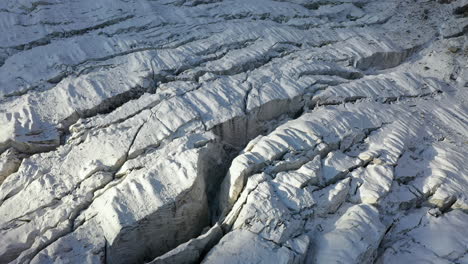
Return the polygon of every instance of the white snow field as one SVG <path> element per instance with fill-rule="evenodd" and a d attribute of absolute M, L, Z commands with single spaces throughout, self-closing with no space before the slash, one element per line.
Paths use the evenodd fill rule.
<path fill-rule="evenodd" d="M 410 264 L 468 263 L 468 0 L 27 0 L 1 0 L 0 5 L 0 263 L 94 263 L 113 264 L 150 263 L 154 264 L 345 263 Z"/>

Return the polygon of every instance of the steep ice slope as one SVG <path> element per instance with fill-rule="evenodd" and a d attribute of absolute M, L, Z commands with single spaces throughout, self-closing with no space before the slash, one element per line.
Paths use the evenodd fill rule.
<path fill-rule="evenodd" d="M 303 0 L 278 1 L 210 0 L 50 1 L 10 0 L 0 3 L 0 181 L 0 263 L 259 263 L 396 263 L 411 262 L 438 263 L 468 263 L 468 174 L 467 160 L 468 125 L 468 54 L 467 35 L 467 1 L 341 0 L 325 1 Z"/>

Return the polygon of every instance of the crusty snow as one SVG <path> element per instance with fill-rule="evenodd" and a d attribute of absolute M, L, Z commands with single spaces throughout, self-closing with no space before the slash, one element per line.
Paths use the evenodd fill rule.
<path fill-rule="evenodd" d="M 290 264 L 311 263 L 468 263 L 468 0 L 46 0 L 2 0 L 0 10 L 0 263 L 150 263 L 154 264 L 203 263 L 286 263 Z"/>

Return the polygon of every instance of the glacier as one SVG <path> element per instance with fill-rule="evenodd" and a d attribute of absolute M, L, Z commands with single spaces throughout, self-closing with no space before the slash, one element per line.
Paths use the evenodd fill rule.
<path fill-rule="evenodd" d="M 0 223 L 0 263 L 233 263 L 468 263 L 468 17 L 468 0 L 43 0 L 5 0 L 0 3 Z"/>

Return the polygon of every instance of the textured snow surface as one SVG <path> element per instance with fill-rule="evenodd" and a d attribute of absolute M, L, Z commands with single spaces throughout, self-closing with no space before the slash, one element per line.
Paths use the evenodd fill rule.
<path fill-rule="evenodd" d="M 467 0 L 67 0 L 2 0 L 0 10 L 0 263 L 379 263 L 468 263 L 468 4 Z"/>

